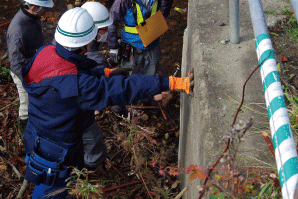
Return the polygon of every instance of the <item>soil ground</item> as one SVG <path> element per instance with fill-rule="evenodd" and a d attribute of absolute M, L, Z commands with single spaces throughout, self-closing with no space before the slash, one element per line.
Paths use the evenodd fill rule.
<path fill-rule="evenodd" d="M 285 76 L 282 80 L 284 84 L 292 84 L 297 90 L 298 86 L 298 56 L 297 58 L 298 52 L 298 42 L 294 40 L 296 39 L 295 38 L 289 35 L 289 29 L 290 25 L 288 23 L 290 16 L 287 16 L 282 20 L 277 23 L 274 27 L 269 28 L 269 29 L 271 40 L 275 49 L 275 52 L 277 59 L 281 65 L 281 67 L 283 71 Z M 293 94 L 297 95 L 297 92 Z M 290 75 L 292 77 L 289 79 Z"/>
<path fill-rule="evenodd" d="M 178 188 L 170 188 L 176 179 L 168 175 L 161 175 L 161 171 L 153 165 L 157 160 L 161 165 L 166 166 L 177 167 L 177 155 L 179 131 L 179 96 L 177 93 L 166 107 L 158 106 L 157 108 L 147 107 L 139 107 L 137 111 L 131 111 L 132 119 L 128 121 L 120 116 L 115 114 L 110 107 L 100 111 L 96 115 L 96 120 L 103 132 L 104 137 L 108 150 L 108 158 L 103 169 L 99 168 L 86 179 L 92 184 L 99 184 L 104 185 L 100 190 L 104 190 L 103 198 L 145 198 L 156 197 L 163 194 L 169 195 L 171 194 L 175 195 L 179 192 Z M 23 144 L 22 135 L 18 134 L 17 127 L 18 108 L 19 104 L 17 90 L 14 84 L 8 76 L 0 77 L 0 117 L 1 123 L 0 132 L 0 198 L 15 198 L 23 182 L 23 176 L 26 165 L 24 161 L 25 154 Z M 173 7 L 187 8 L 187 0 L 174 0 L 173 6 L 170 15 L 167 20 L 170 29 L 162 36 L 160 41 L 161 47 L 161 55 L 159 75 L 173 75 L 177 67 L 177 63 L 181 63 L 183 39 L 183 34 L 187 21 L 187 12 L 176 12 Z M 9 64 L 7 56 L 7 49 L 5 37 L 8 24 L 15 14 L 19 9 L 21 5 L 19 0 L 0 0 L 1 57 L 1 66 L 9 69 Z M 52 41 L 55 29 L 60 16 L 66 11 L 66 5 L 70 4 L 74 4 L 74 0 L 54 0 L 55 6 L 53 10 L 48 10 L 44 18 L 42 18 L 43 26 L 44 44 L 48 44 Z M 27 198 L 31 196 L 34 186 L 30 184 L 24 193 L 22 198 Z M 120 185 L 125 185 L 123 188 L 116 188 Z M 136 183 L 133 185 L 127 185 L 130 183 Z M 177 76 L 181 75 L 179 70 Z M 20 179 L 17 175 L 21 175 Z"/>

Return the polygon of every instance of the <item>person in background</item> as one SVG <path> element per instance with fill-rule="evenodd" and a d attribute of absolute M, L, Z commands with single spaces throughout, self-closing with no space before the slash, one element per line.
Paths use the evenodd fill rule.
<path fill-rule="evenodd" d="M 112 24 L 113 21 L 109 18 L 109 13 L 106 7 L 98 2 L 90 1 L 85 3 L 80 7 L 87 10 L 92 17 L 94 21 L 95 28 L 97 29 L 97 34 L 95 38 L 91 43 L 86 45 L 87 52 L 83 55 L 87 55 L 87 59 L 88 58 L 97 62 L 98 64 L 97 68 L 109 68 L 113 67 L 109 65 L 105 56 L 98 51 L 98 44 L 107 40 L 107 27 Z M 97 135 L 98 131 L 88 131 L 83 134 L 84 156 L 85 167 L 89 170 L 94 170 L 98 167 L 101 162 L 97 161 L 98 158 L 94 158 L 94 154 L 100 153 L 100 143 L 95 142 L 100 140 L 96 139 L 101 136 L 101 134 Z M 112 72 L 115 75 L 120 75 L 124 73 L 125 69 L 118 68 L 117 71 Z M 126 70 L 127 74 L 129 73 L 129 70 Z"/>
<path fill-rule="evenodd" d="M 7 40 L 8 54 L 10 65 L 11 75 L 13 80 L 16 85 L 19 95 L 20 100 L 19 115 L 17 123 L 18 125 L 18 132 L 23 135 L 28 118 L 28 94 L 24 89 L 22 85 L 23 78 L 22 75 L 22 69 L 27 62 L 32 58 L 38 48 L 42 46 L 43 44 L 42 28 L 40 18 L 45 12 L 45 8 L 51 8 L 55 5 L 52 0 L 24 0 L 23 5 L 13 18 L 8 28 L 7 33 Z"/>
<path fill-rule="evenodd" d="M 162 91 L 181 89 L 188 93 L 193 87 L 193 71 L 189 77 L 179 78 L 162 76 L 136 75 L 127 78 L 128 72 L 120 69 L 97 68 L 98 63 L 80 54 L 84 48 L 94 40 L 98 31 L 91 16 L 86 9 L 77 7 L 66 12 L 59 19 L 55 34 L 56 45 L 48 45 L 40 47 L 32 58 L 23 69 L 22 74 L 24 79 L 23 84 L 29 96 L 29 117 L 24 136 L 26 155 L 25 161 L 27 165 L 24 178 L 35 184 L 32 198 L 62 199 L 67 197 L 66 181 L 71 171 L 70 166 L 80 169 L 84 166 L 84 152 L 83 135 L 87 132 L 95 132 L 98 136 L 95 142 L 100 146 L 89 160 L 97 160 L 96 164 L 104 161 L 106 157 L 106 148 L 100 130 L 95 121 L 93 111 L 117 104 L 124 105 L 129 104 L 136 100 L 153 96 L 154 100 L 162 100 L 168 94 Z M 54 196 L 53 192 L 60 192 Z M 121 76 L 119 70 L 123 72 Z"/>
<path fill-rule="evenodd" d="M 145 47 L 142 42 L 140 37 L 136 29 L 136 26 L 153 15 L 160 9 L 165 18 L 167 18 L 173 3 L 173 0 L 115 0 L 110 11 L 110 15 L 114 23 L 108 27 L 108 44 L 110 48 L 110 61 L 113 63 L 118 63 L 119 57 L 119 44 L 117 31 L 122 20 L 124 24 L 124 28 L 121 32 L 121 41 L 125 48 L 130 50 L 125 54 L 132 54 L 132 59 L 130 55 L 126 55 L 126 60 L 122 59 L 121 67 L 128 68 L 132 68 L 132 74 L 152 75 L 156 75 L 159 65 L 160 55 L 159 38 L 152 42 L 149 46 Z M 113 110 L 117 113 L 126 115 L 127 111 L 125 107 L 116 105 L 118 106 L 113 106 Z M 154 105 L 152 106 L 158 105 L 151 99 L 146 99 L 139 101 L 143 104 Z M 150 111 L 156 114 L 156 110 L 152 110 Z"/>
<path fill-rule="evenodd" d="M 111 8 L 110 13 L 113 23 L 108 29 L 108 44 L 110 48 L 110 58 L 113 62 L 118 63 L 119 49 L 118 36 L 117 31 L 121 21 L 121 19 L 124 23 L 124 27 L 121 32 L 121 36 L 122 42 L 126 43 L 126 47 L 131 47 L 133 54 L 133 61 L 131 64 L 131 60 L 123 60 L 122 67 L 132 67 L 132 74 L 155 75 L 157 71 L 159 64 L 160 54 L 159 39 L 156 40 L 147 47 L 144 46 L 137 31 L 135 27 L 139 24 L 153 15 L 160 9 L 165 18 L 167 18 L 170 12 L 171 7 L 173 3 L 173 0 L 115 0 Z"/>
<path fill-rule="evenodd" d="M 85 3 L 81 6 L 81 7 L 87 10 L 88 12 L 93 18 L 95 25 L 98 30 L 97 35 L 95 39 L 90 45 L 87 45 L 87 52 L 84 54 L 88 56 L 86 57 L 95 61 L 101 66 L 105 67 L 106 68 L 110 68 L 112 67 L 108 64 L 107 60 L 103 54 L 99 53 L 98 48 L 98 47 L 101 43 L 106 41 L 108 36 L 107 30 L 109 25 L 111 25 L 113 22 L 109 15 L 109 13 L 106 7 L 100 3 L 98 2 L 93 1 L 89 1 Z"/>

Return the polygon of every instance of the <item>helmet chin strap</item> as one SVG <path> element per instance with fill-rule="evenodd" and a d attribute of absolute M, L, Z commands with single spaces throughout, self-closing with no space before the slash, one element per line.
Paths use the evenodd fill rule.
<path fill-rule="evenodd" d="M 33 11 L 29 8 L 33 5 L 31 3 L 30 5 L 27 1 L 26 3 L 25 1 L 24 6 L 27 6 L 24 8 L 29 9 L 37 15 L 43 7 L 39 6 L 38 10 L 37 11 Z"/>
<path fill-rule="evenodd" d="M 34 12 L 37 16 L 38 12 L 44 7 L 39 6 L 38 10 Z"/>

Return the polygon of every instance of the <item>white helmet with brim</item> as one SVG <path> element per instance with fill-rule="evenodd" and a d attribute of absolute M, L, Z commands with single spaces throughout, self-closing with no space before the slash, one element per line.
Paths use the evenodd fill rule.
<path fill-rule="evenodd" d="M 55 40 L 61 45 L 65 47 L 75 48 L 84 46 L 91 42 L 96 36 L 97 34 L 97 30 L 95 27 L 94 22 L 92 16 L 88 13 L 86 9 L 78 7 L 76 7 L 65 12 L 61 17 L 58 22 L 58 26 L 57 26 L 55 34 Z"/>
<path fill-rule="evenodd" d="M 93 18 L 95 26 L 99 29 L 99 28 L 103 28 L 108 26 L 112 24 L 113 22 L 113 20 L 109 17 L 109 13 L 106 7 L 100 3 L 98 2 L 93 1 L 89 1 L 85 3 L 80 7 L 86 9 L 88 12 Z"/>
<path fill-rule="evenodd" d="M 55 5 L 54 4 L 52 0 L 24 0 L 25 2 L 31 5 L 37 5 L 35 6 L 46 7 L 51 8 Z"/>

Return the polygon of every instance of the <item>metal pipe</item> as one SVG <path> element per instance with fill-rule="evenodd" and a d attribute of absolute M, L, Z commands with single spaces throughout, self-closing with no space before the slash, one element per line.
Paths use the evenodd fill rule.
<path fill-rule="evenodd" d="M 283 92 L 277 68 L 271 40 L 268 31 L 263 11 L 261 0 L 249 0 L 249 4 L 251 16 L 255 37 L 256 50 L 259 64 L 261 64 L 260 69 L 263 85 L 270 126 L 273 143 L 275 151 L 275 156 L 283 198 L 286 199 L 294 199 L 295 189 L 298 183 L 298 171 L 297 150 L 294 141 Z"/>
<path fill-rule="evenodd" d="M 292 0 L 291 3 L 292 1 L 292 5 L 294 9 L 295 15 L 295 16 L 298 22 L 298 0 Z"/>
<path fill-rule="evenodd" d="M 239 33 L 239 0 L 229 0 L 229 9 L 230 31 L 230 40 L 232 43 L 236 43 L 236 44 L 240 42 Z"/>

